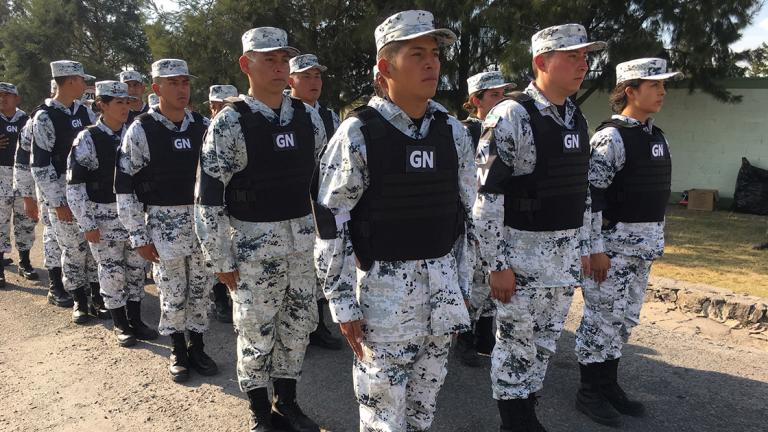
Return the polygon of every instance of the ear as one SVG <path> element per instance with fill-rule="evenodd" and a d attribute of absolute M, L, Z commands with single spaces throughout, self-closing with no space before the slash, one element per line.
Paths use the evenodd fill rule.
<path fill-rule="evenodd" d="M 239 59 L 239 62 L 240 70 L 247 75 L 249 72 L 250 67 L 249 66 L 250 59 L 246 56 L 245 55 L 241 55 Z"/>
<path fill-rule="evenodd" d="M 294 77 L 292 73 L 288 78 L 288 85 L 292 88 L 294 87 L 295 83 Z"/>
<path fill-rule="evenodd" d="M 152 83 L 151 87 L 153 91 L 156 95 L 161 96 L 160 85 L 157 83 Z"/>
<path fill-rule="evenodd" d="M 629 101 L 630 98 L 634 98 L 636 96 L 635 93 L 636 89 L 633 87 L 629 86 L 624 89 L 625 96 L 626 96 Z"/>
<path fill-rule="evenodd" d="M 534 63 L 539 71 L 544 72 L 546 72 L 547 63 L 546 58 L 547 57 L 542 54 L 540 54 L 533 58 Z"/>
<path fill-rule="evenodd" d="M 385 78 L 391 79 L 392 75 L 391 74 L 391 65 L 388 60 L 384 59 L 386 58 L 382 58 L 378 60 L 377 65 L 379 72 L 380 75 Z"/>
<path fill-rule="evenodd" d="M 470 102 L 473 106 L 478 107 L 480 106 L 480 100 L 477 96 L 473 95 L 470 98 Z"/>

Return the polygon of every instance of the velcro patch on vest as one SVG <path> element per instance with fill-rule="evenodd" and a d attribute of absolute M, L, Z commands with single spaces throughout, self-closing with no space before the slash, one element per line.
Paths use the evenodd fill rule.
<path fill-rule="evenodd" d="M 487 128 L 493 128 L 497 125 L 500 118 L 498 115 L 492 114 L 488 114 L 483 121 L 482 126 L 482 127 Z"/>
<path fill-rule="evenodd" d="M 406 149 L 406 172 L 435 172 L 437 168 L 436 165 L 436 148 L 433 146 L 408 146 Z"/>
<path fill-rule="evenodd" d="M 273 133 L 273 143 L 275 151 L 289 151 L 297 149 L 297 144 L 295 140 L 295 136 L 293 130 L 288 132 Z"/>
<path fill-rule="evenodd" d="M 580 153 L 582 150 L 582 145 L 586 145 L 586 143 L 580 143 L 580 137 L 578 131 L 563 131 L 562 134 L 562 141 L 563 153 Z"/>
<path fill-rule="evenodd" d="M 665 160 L 667 152 L 666 145 L 665 141 L 652 141 L 650 145 L 650 160 Z"/>
<path fill-rule="evenodd" d="M 71 126 L 73 130 L 80 130 L 84 128 L 84 126 L 82 120 L 79 118 L 72 118 L 71 121 Z"/>
<path fill-rule="evenodd" d="M 178 137 L 173 139 L 173 143 L 172 150 L 176 152 L 192 152 L 192 145 L 191 138 Z"/>
<path fill-rule="evenodd" d="M 16 125 L 11 124 L 6 126 L 6 132 L 11 134 L 15 134 L 18 133 L 18 126 Z"/>

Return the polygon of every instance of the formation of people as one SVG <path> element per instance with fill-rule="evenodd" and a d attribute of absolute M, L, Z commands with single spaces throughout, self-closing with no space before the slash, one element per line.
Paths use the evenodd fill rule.
<path fill-rule="evenodd" d="M 567 24 L 546 28 L 531 36 L 533 80 L 522 92 L 495 70 L 469 77 L 468 119 L 461 122 L 433 99 L 440 81 L 440 53 L 457 40 L 451 29 L 435 28 L 431 12 L 412 10 L 390 16 L 375 29 L 374 96 L 341 121 L 335 112 L 319 104 L 325 68 L 314 54 L 300 54 L 282 29 L 261 26 L 244 32 L 238 65 L 250 85 L 245 95 L 229 84 L 209 87 L 211 120 L 189 109 L 192 76 L 184 59 L 160 59 L 151 65 L 151 100 L 142 101 L 148 85 L 139 71 L 120 71 L 118 80 L 97 81 L 93 109 L 81 100 L 90 76 L 77 61 L 52 61 L 51 95 L 29 115 L 18 109 L 20 94 L 12 83 L 0 83 L 0 263 L 11 250 L 10 231 L 13 226 L 19 275 L 32 281 L 39 277 L 29 261 L 36 222 L 42 218 L 44 263 L 50 282 L 48 302 L 72 309 L 72 321 L 79 325 L 94 318 L 111 319 L 118 345 L 170 336 L 169 378 L 185 382 L 193 371 L 206 377 L 218 373 L 218 364 L 204 349 L 212 294 L 216 319 L 233 323 L 237 334 L 237 379 L 249 402 L 251 431 L 320 431 L 297 403 L 297 386 L 308 344 L 339 350 L 343 344 L 324 324 L 326 306 L 354 354 L 353 375 L 362 431 L 427 431 L 432 423 L 453 337 L 462 363 L 477 367 L 480 355 L 491 356 L 492 396 L 497 402 L 502 432 L 545 431 L 536 414 L 537 398 L 577 286 L 586 300 L 575 347 L 581 375 L 575 407 L 597 423 L 619 427 L 623 415 L 642 416 L 646 409 L 619 386 L 618 367 L 623 345 L 638 322 L 651 265 L 664 251 L 664 211 L 669 197 L 671 166 L 668 143 L 651 116 L 662 108 L 666 80 L 680 76 L 657 57 L 619 63 L 610 102 L 614 115 L 601 123 L 590 140 L 588 122 L 573 100 L 589 69 L 589 53 L 606 49 L 606 42 L 589 41 L 583 25 Z M 141 319 L 147 263 L 159 292 L 160 320 L 156 330 Z"/>

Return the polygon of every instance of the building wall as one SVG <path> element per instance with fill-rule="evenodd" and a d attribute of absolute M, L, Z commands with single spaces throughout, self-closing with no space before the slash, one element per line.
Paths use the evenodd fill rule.
<path fill-rule="evenodd" d="M 687 89 L 669 89 L 663 110 L 655 116 L 655 122 L 665 133 L 670 143 L 670 151 L 673 161 L 672 190 L 676 192 L 696 188 L 717 189 L 721 197 L 732 197 L 742 157 L 746 157 L 753 165 L 768 169 L 768 79 L 738 79 L 725 82 L 731 92 L 742 96 L 742 102 L 737 104 L 727 104 L 718 101 L 711 96 L 699 91 L 689 94 Z M 594 93 L 584 104 L 582 108 L 593 129 L 611 114 L 607 93 Z"/>

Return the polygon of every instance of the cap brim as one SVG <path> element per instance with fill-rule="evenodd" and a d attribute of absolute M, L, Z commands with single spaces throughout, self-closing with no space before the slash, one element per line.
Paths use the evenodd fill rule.
<path fill-rule="evenodd" d="M 516 83 L 508 82 L 510 83 L 505 83 L 498 85 L 484 88 L 480 89 L 476 89 L 472 91 L 467 91 L 470 95 L 477 92 L 485 90 L 493 90 L 502 88 L 506 90 L 508 89 L 511 90 L 516 88 L 517 87 Z"/>
<path fill-rule="evenodd" d="M 284 46 L 280 47 L 272 47 L 268 48 L 250 49 L 244 53 L 251 52 L 262 52 L 262 53 L 282 50 L 286 51 L 293 57 L 300 55 L 300 51 L 294 47 L 288 46 Z"/>
<path fill-rule="evenodd" d="M 97 77 L 87 74 L 78 74 L 86 80 L 95 80 L 96 78 Z"/>
<path fill-rule="evenodd" d="M 300 73 L 314 68 L 318 69 L 322 72 L 323 72 L 327 71 L 327 67 L 323 65 L 318 64 L 311 66 L 295 70 L 290 72 L 291 74 L 296 73 Z"/>
<path fill-rule="evenodd" d="M 451 30 L 442 28 L 444 29 L 435 29 L 417 33 L 393 39 L 382 45 L 382 48 L 391 42 L 411 40 L 426 36 L 433 36 L 436 40 L 439 47 L 446 47 L 456 42 L 457 36 Z"/>
<path fill-rule="evenodd" d="M 197 76 L 189 74 L 169 74 L 167 75 L 161 75 L 153 76 L 153 78 L 165 78 L 172 77 L 185 76 L 191 78 L 198 78 Z"/>
<path fill-rule="evenodd" d="M 584 43 L 555 49 L 551 51 L 571 51 L 580 49 L 585 48 L 589 52 L 601 51 L 607 49 L 607 43 L 603 41 L 593 41 Z"/>
<path fill-rule="evenodd" d="M 667 73 L 654 75 L 646 77 L 641 78 L 639 79 L 646 80 L 667 80 L 675 78 L 682 78 L 683 74 L 680 72 L 669 72 Z"/>

